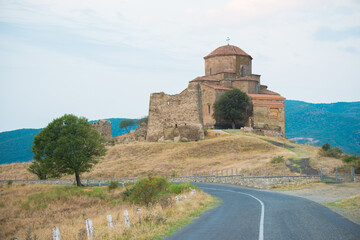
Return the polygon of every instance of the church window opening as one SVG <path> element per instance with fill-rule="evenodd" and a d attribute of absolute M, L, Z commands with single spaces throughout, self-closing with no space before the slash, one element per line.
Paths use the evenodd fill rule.
<path fill-rule="evenodd" d="M 175 128 L 179 127 L 177 126 L 179 125 L 175 124 Z"/>
<path fill-rule="evenodd" d="M 242 65 L 241 67 L 241 77 L 245 76 L 244 75 L 244 69 Z"/>
<path fill-rule="evenodd" d="M 277 108 L 270 108 L 269 118 L 272 119 L 278 119 L 279 111 L 279 109 Z"/>
<path fill-rule="evenodd" d="M 209 73 L 210 71 L 210 75 L 212 75 L 212 70 L 211 67 Z"/>
<path fill-rule="evenodd" d="M 208 112 L 210 115 L 211 111 L 211 106 L 212 105 L 208 104 Z"/>

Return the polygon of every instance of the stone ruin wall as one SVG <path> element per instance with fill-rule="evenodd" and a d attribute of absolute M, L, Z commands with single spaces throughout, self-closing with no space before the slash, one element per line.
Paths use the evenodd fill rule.
<path fill-rule="evenodd" d="M 155 93 L 151 94 L 150 99 L 149 114 L 147 134 L 147 141 L 195 141 L 204 139 L 204 134 L 201 115 L 202 108 L 201 103 L 201 92 L 198 84 L 194 83 L 189 85 L 188 89 L 180 94 L 174 95 L 168 95 L 162 92 L 160 93 Z"/>
<path fill-rule="evenodd" d="M 93 128 L 94 128 L 99 132 L 101 136 L 105 137 L 106 140 L 110 140 L 112 137 L 112 125 L 110 121 L 104 120 L 99 120 L 99 121 L 92 123 Z"/>
<path fill-rule="evenodd" d="M 255 123 L 253 127 L 256 134 L 268 136 L 273 137 L 278 137 L 280 132 L 281 133 L 283 138 L 284 136 L 285 138 L 285 115 L 284 106 L 278 106 L 274 107 L 270 106 L 254 106 L 253 111 L 253 118 Z M 273 108 L 276 112 L 277 110 L 277 118 L 271 118 L 270 115 Z"/>

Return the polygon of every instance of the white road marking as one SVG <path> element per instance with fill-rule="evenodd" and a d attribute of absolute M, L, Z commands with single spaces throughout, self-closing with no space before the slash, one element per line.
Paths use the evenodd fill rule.
<path fill-rule="evenodd" d="M 239 192 L 231 190 L 227 190 L 212 188 L 203 187 L 203 189 L 215 190 L 219 191 L 223 191 L 232 192 L 249 196 L 257 200 L 261 205 L 261 214 L 260 218 L 259 235 L 259 240 L 263 240 L 264 238 L 264 212 L 265 208 L 264 204 L 261 200 L 256 197 L 252 195 L 247 193 Z"/>

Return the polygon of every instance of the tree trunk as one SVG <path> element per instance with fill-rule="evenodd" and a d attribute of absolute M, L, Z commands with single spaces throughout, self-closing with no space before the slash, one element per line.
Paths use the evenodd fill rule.
<path fill-rule="evenodd" d="M 77 186 L 82 186 L 80 178 L 79 173 L 75 172 Z"/>
<path fill-rule="evenodd" d="M 232 129 L 235 129 L 235 123 L 236 122 L 232 121 Z"/>

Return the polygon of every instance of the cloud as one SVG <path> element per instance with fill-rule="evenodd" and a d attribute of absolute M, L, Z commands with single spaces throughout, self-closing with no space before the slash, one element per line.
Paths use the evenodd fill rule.
<path fill-rule="evenodd" d="M 355 39 L 360 38 L 360 26 L 353 26 L 355 27 L 351 27 L 337 30 L 329 27 L 322 27 L 317 30 L 314 35 L 315 39 L 321 41 L 325 41 L 334 42 L 341 41 L 349 39 Z"/>

